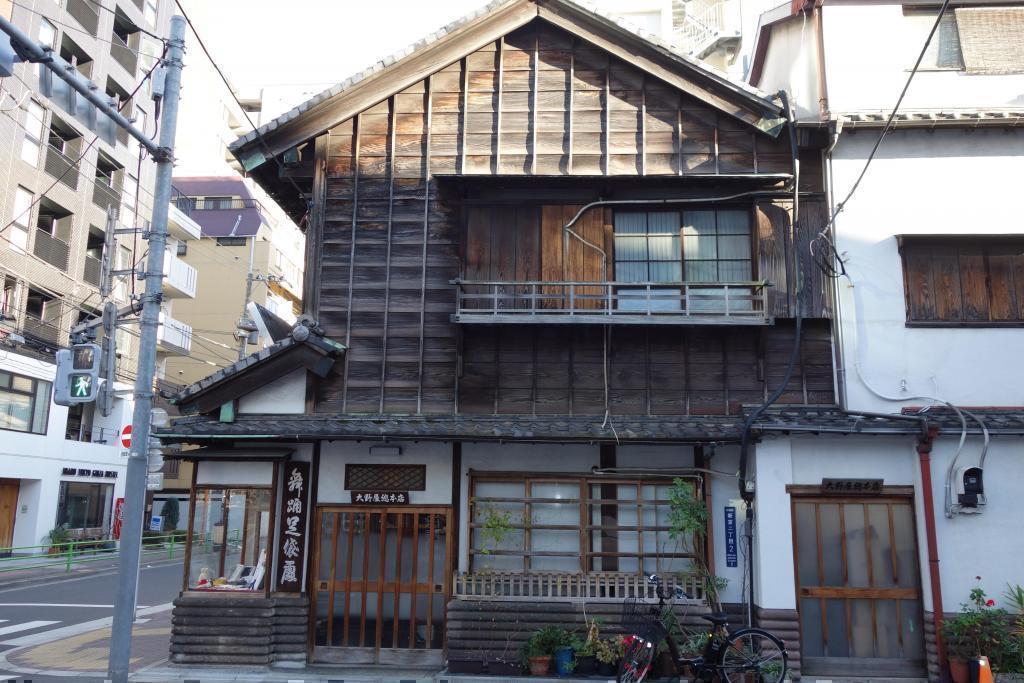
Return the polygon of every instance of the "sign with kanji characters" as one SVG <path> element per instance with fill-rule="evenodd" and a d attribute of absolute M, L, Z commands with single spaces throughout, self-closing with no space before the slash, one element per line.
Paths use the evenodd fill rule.
<path fill-rule="evenodd" d="M 284 464 L 284 480 L 279 520 L 280 524 L 277 570 L 277 590 L 284 592 L 302 592 L 302 570 L 304 565 L 306 529 L 309 495 L 309 463 L 301 462 L 289 462 Z"/>
<path fill-rule="evenodd" d="M 409 505 L 409 493 L 406 491 L 351 491 L 351 503 L 357 505 Z"/>
<path fill-rule="evenodd" d="M 879 494 L 883 492 L 884 479 L 838 479 L 822 478 L 821 488 L 822 492 L 827 493 L 858 494 Z"/>
<path fill-rule="evenodd" d="M 727 567 L 733 568 L 738 566 L 738 544 L 736 518 L 736 508 L 732 506 L 726 506 L 724 519 L 725 525 L 725 538 L 726 560 Z"/>

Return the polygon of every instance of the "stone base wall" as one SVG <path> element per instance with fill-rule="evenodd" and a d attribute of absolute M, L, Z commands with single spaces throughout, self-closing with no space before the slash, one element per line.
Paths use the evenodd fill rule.
<path fill-rule="evenodd" d="M 212 593 L 183 594 L 174 601 L 170 648 L 170 662 L 178 664 L 205 665 L 267 665 L 288 662 L 302 664 L 306 663 L 309 605 L 307 597 L 277 597 L 265 598 Z"/>
<path fill-rule="evenodd" d="M 755 615 L 755 625 L 772 633 L 784 641 L 788 655 L 789 678 L 798 681 L 801 677 L 801 650 L 799 620 L 797 610 L 764 609 L 756 606 Z"/>

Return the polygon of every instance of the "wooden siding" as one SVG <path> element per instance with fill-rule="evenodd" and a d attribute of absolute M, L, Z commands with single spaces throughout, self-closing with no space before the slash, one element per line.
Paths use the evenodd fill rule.
<path fill-rule="evenodd" d="M 600 255 L 576 242 L 570 245 L 565 263 L 561 228 L 580 206 L 569 201 L 510 205 L 495 213 L 463 205 L 456 186 L 438 177 L 454 175 L 543 177 L 720 175 L 711 190 L 687 185 L 687 192 L 735 190 L 726 175 L 788 173 L 788 147 L 561 30 L 537 20 L 455 62 L 334 127 L 317 140 L 317 204 L 311 263 L 310 309 L 330 335 L 349 346 L 341 373 L 322 381 L 316 397 L 317 413 L 559 412 L 603 412 L 603 388 L 591 385 L 600 366 L 601 330 L 557 328 L 532 330 L 459 329 L 450 321 L 456 293 L 449 281 L 460 276 L 516 280 L 576 278 L 601 281 Z M 690 330 L 613 332 L 610 348 L 618 354 L 612 413 L 733 412 L 739 403 L 758 402 L 766 390 L 757 376 L 758 348 L 785 347 L 785 329 L 761 331 Z M 576 228 L 597 244 L 610 243 L 611 211 L 590 211 Z M 765 230 L 780 240 L 778 264 L 794 243 L 784 207 L 770 213 Z M 827 383 L 788 395 L 797 402 L 832 402 L 830 369 Z M 544 371 L 532 380 L 507 376 L 497 367 L 507 358 Z M 674 375 L 660 375 L 661 353 L 685 355 L 666 359 Z M 789 314 L 789 298 L 781 296 L 774 315 Z M 638 366 L 649 360 L 655 365 L 641 372 Z M 830 353 L 809 354 L 823 362 Z M 695 364 L 686 372 L 674 366 Z M 596 183 L 589 194 L 601 195 Z"/>

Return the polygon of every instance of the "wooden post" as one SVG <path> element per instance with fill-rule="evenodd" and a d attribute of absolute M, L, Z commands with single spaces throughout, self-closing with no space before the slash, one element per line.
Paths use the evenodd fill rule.
<path fill-rule="evenodd" d="M 387 366 L 389 309 L 390 296 L 391 258 L 393 219 L 394 212 L 395 164 L 396 109 L 397 98 L 393 95 L 389 101 L 389 125 L 387 159 L 389 181 L 385 265 L 384 299 L 380 387 L 379 412 L 384 414 L 385 402 L 385 389 Z M 350 263 L 350 274 L 354 269 L 354 264 Z"/>
<path fill-rule="evenodd" d="M 351 347 L 352 328 L 351 330 L 352 318 L 353 292 L 355 267 L 356 237 L 360 171 L 359 167 L 360 159 L 360 124 L 361 114 L 356 114 L 353 120 L 353 191 L 351 205 L 352 216 L 351 221 L 349 265 L 349 272 L 347 294 L 345 343 L 347 348 Z M 349 367 L 351 354 L 346 353 L 344 358 L 342 412 L 347 412 Z"/>
<path fill-rule="evenodd" d="M 423 228 L 422 233 L 422 255 L 421 259 L 422 267 L 420 309 L 419 333 L 417 413 L 422 412 L 423 396 L 423 384 L 425 349 L 425 325 L 426 303 L 427 267 L 429 233 L 431 160 L 432 91 L 432 76 L 428 76 L 425 81 L 425 109 L 424 113 L 425 135 L 423 178 L 424 196 Z"/>

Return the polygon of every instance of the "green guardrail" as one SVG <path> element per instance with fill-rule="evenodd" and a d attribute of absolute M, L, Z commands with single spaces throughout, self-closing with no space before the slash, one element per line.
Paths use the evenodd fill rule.
<path fill-rule="evenodd" d="M 119 555 L 118 541 L 111 539 L 74 540 L 63 543 L 22 546 L 0 547 L 0 573 L 30 569 L 49 568 L 63 566 L 66 574 L 76 565 L 117 559 Z M 168 560 L 174 559 L 175 552 L 184 549 L 186 536 L 183 532 L 161 535 L 143 536 L 140 560 L 166 554 Z M 213 533 L 193 534 L 193 547 L 199 546 L 208 552 L 221 544 L 213 539 Z M 226 543 L 233 548 L 241 548 L 240 529 L 228 530 Z"/>

